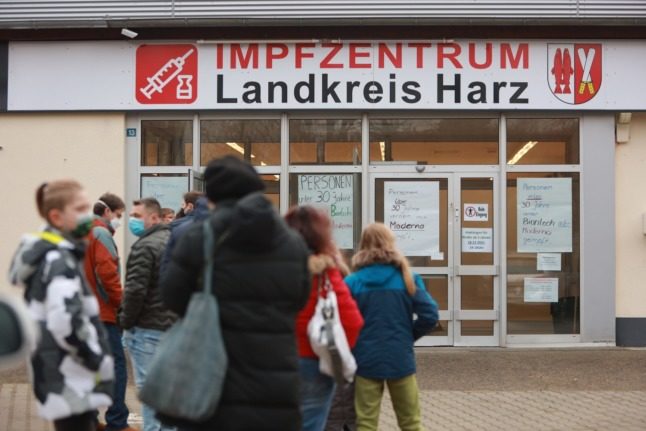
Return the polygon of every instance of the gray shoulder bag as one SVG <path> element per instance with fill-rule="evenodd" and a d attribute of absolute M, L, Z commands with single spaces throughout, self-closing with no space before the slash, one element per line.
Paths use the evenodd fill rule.
<path fill-rule="evenodd" d="M 163 415 L 196 422 L 204 421 L 212 417 L 216 410 L 222 393 L 228 362 L 220 324 L 219 306 L 212 290 L 213 263 L 215 251 L 226 238 L 228 232 L 223 233 L 215 245 L 210 219 L 203 222 L 204 250 L 203 289 L 192 294 L 185 316 L 166 333 L 159 345 L 150 365 L 145 382 L 139 394 L 141 401 Z"/>

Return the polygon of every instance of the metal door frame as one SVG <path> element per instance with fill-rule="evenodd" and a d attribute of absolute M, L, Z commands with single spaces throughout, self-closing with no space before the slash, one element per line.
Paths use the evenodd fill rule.
<path fill-rule="evenodd" d="M 453 187 L 455 207 L 453 225 L 454 254 L 453 261 L 455 265 L 453 270 L 454 314 L 454 321 L 471 320 L 490 320 L 494 322 L 492 336 L 461 336 L 461 325 L 454 325 L 454 346 L 501 346 L 501 323 L 502 319 L 501 312 L 502 293 L 501 286 L 501 256 L 500 233 L 501 220 L 500 201 L 500 181 L 498 173 L 490 172 L 455 172 L 453 176 Z M 463 204 L 468 202 L 461 202 L 461 179 L 466 178 L 488 178 L 493 179 L 493 197 L 492 201 L 493 219 L 493 235 L 492 239 L 493 253 L 493 265 L 460 265 L 462 244 L 461 225 L 463 210 Z M 461 276 L 469 275 L 493 275 L 493 310 L 461 310 L 459 306 L 461 302 Z"/>
<path fill-rule="evenodd" d="M 440 311 L 440 321 L 448 321 L 447 336 L 426 336 L 417 341 L 416 347 L 437 346 L 501 346 L 501 308 L 502 298 L 500 265 L 501 259 L 500 232 L 501 221 L 500 200 L 500 174 L 494 170 L 468 170 L 462 169 L 446 172 L 435 171 L 418 173 L 407 167 L 403 167 L 407 172 L 387 170 L 373 170 L 366 182 L 369 188 L 368 211 L 369 222 L 375 222 L 376 179 L 409 179 L 413 181 L 417 179 L 447 179 L 447 185 L 447 267 L 413 267 L 412 270 L 422 275 L 446 275 L 448 287 L 448 309 Z M 460 266 L 461 246 L 461 178 L 493 178 L 493 207 L 494 217 L 493 232 L 494 264 L 481 266 Z M 460 275 L 494 275 L 494 310 L 460 310 Z M 455 324 L 460 320 L 494 320 L 494 332 L 492 336 L 461 336 L 459 325 Z"/>

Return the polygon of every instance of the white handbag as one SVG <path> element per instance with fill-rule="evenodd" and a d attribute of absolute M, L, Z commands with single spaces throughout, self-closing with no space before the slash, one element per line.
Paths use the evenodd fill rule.
<path fill-rule="evenodd" d="M 319 276 L 318 299 L 314 313 L 308 324 L 308 335 L 312 349 L 319 358 L 319 370 L 323 374 L 333 377 L 338 384 L 352 383 L 357 367 L 355 359 L 351 352 L 346 335 L 341 323 L 336 295 L 328 277 L 325 273 Z"/>

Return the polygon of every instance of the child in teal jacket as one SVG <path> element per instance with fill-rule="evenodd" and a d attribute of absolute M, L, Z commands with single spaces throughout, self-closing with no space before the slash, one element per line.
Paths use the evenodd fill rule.
<path fill-rule="evenodd" d="M 431 331 L 438 321 L 438 305 L 426 290 L 420 276 L 411 272 L 407 259 L 397 250 L 393 233 L 384 224 L 376 223 L 368 226 L 363 231 L 359 251 L 352 260 L 354 272 L 345 279 L 364 319 L 365 323 L 353 352 L 358 366 L 355 393 L 355 407 L 357 415 L 357 426 L 360 431 L 377 429 L 384 383 L 388 385 L 400 430 L 421 430 L 419 398 L 415 374 L 414 342 Z"/>

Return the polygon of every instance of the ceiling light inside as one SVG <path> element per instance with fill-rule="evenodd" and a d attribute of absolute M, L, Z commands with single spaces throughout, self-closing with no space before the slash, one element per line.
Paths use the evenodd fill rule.
<path fill-rule="evenodd" d="M 537 141 L 528 141 L 522 148 L 518 150 L 514 156 L 508 162 L 509 165 L 514 165 L 526 154 L 539 142 Z"/>

